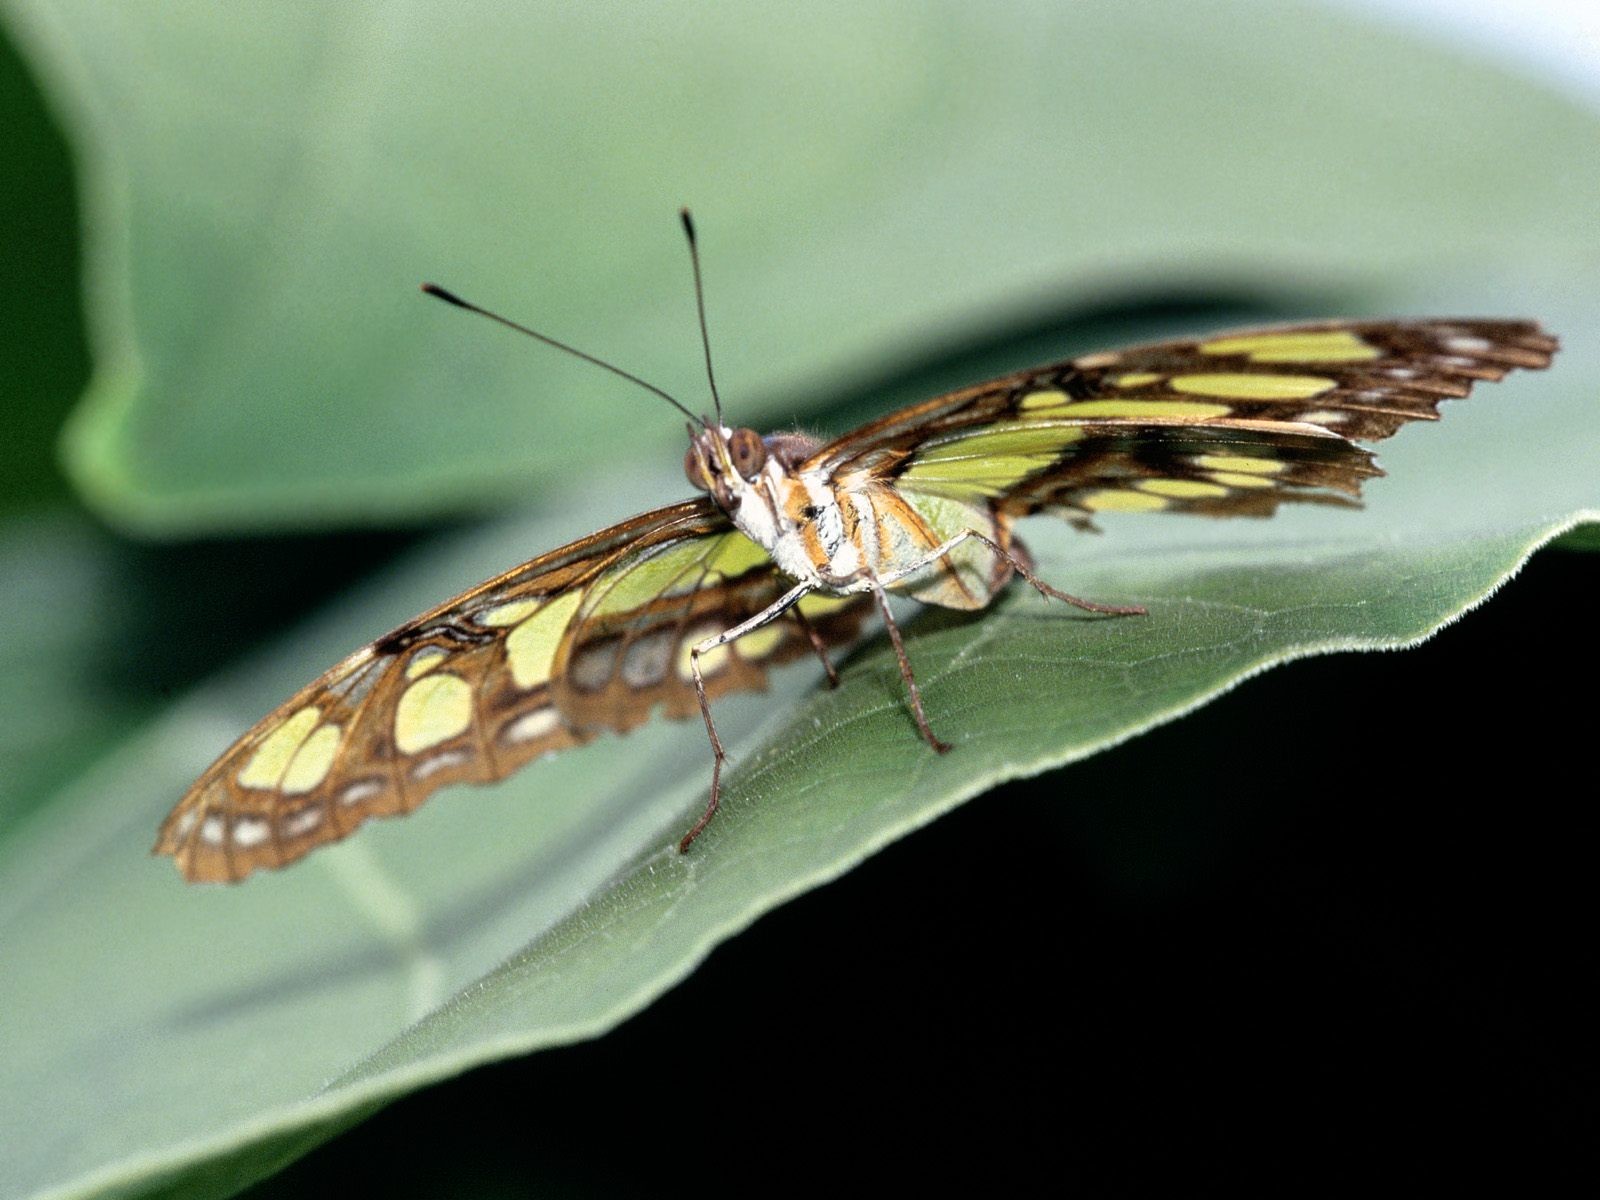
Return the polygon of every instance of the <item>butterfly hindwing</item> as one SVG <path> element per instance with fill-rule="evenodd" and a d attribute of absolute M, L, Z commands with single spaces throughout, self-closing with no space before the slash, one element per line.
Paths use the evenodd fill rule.
<path fill-rule="evenodd" d="M 765 552 L 739 533 L 717 539 L 663 546 L 655 553 L 637 556 L 610 572 L 584 594 L 560 653 L 560 664 L 552 684 L 561 710 L 582 727 L 627 731 L 649 718 L 658 707 L 670 718 L 684 718 L 699 712 L 688 655 L 691 647 L 765 610 L 789 586 Z M 708 697 L 764 686 L 765 667 L 813 652 L 803 626 L 793 619 L 780 619 L 701 656 L 700 666 Z M 843 599 L 819 595 L 803 601 L 799 608 L 828 645 L 852 641 L 872 602 L 866 597 Z"/>
<path fill-rule="evenodd" d="M 443 785 L 501 779 L 536 757 L 590 740 L 600 731 L 631 729 L 659 706 L 671 717 L 690 716 L 698 707 L 686 666 L 688 645 L 758 613 L 783 590 L 776 567 L 706 499 L 651 512 L 526 564 L 418 618 L 346 659 L 249 731 L 195 783 L 164 824 L 155 851 L 173 855 L 185 876 L 194 881 L 237 881 L 256 869 L 283 866 L 318 846 L 345 837 L 369 817 L 406 814 Z M 786 617 L 702 659 L 711 694 L 765 686 L 766 667 L 812 651 L 799 622 Z M 827 645 L 843 645 L 855 637 L 870 602 L 819 597 L 808 607 L 812 628 Z"/>
<path fill-rule="evenodd" d="M 1081 524 L 1098 511 L 1179 511 L 1215 515 L 1267 515 L 1284 499 L 1350 503 L 1365 478 L 1380 473 L 1354 441 L 1386 438 L 1407 421 L 1436 419 L 1439 400 L 1466 395 L 1475 381 L 1500 379 L 1513 367 L 1545 367 L 1557 344 L 1531 321 L 1330 322 L 1244 331 L 1092 355 L 1020 373 L 903 409 L 823 448 L 807 466 L 826 465 L 841 473 L 866 469 L 906 489 L 969 499 L 984 497 L 1012 517 L 1047 508 L 1062 511 Z"/>

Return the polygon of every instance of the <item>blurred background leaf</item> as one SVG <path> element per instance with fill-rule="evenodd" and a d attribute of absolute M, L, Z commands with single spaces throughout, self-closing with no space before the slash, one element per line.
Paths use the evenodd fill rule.
<path fill-rule="evenodd" d="M 91 218 L 89 301 L 100 354 L 93 387 L 71 430 L 68 464 L 86 497 L 116 522 L 155 531 L 326 526 L 422 516 L 520 498 L 570 469 L 677 445 L 678 422 L 607 377 L 418 300 L 414 285 L 427 276 L 602 353 L 703 405 L 676 205 L 698 207 L 709 261 L 712 324 L 725 388 L 740 416 L 761 425 L 791 419 L 847 381 L 964 336 L 1097 298 L 1239 278 L 1252 287 L 1314 284 L 1325 300 L 1453 265 L 1488 274 L 1594 263 L 1590 198 L 1600 190 L 1600 158 L 1571 151 L 1593 135 L 1591 118 L 1563 99 L 1304 2 L 1217 0 L 1198 6 L 1016 0 L 999 11 L 953 1 L 732 7 L 709 0 L 586 9 L 541 5 L 402 10 L 376 3 L 323 6 L 100 5 L 83 0 L 9 0 L 13 19 L 77 131 Z"/>
<path fill-rule="evenodd" d="M 13 45 L 0 38 L 0 128 L 5 131 L 3 154 L 6 169 L 0 184 L 0 272 L 0 326 L 7 334 L 0 342 L 0 408 L 6 415 L 6 438 L 0 450 L 0 518 L 67 498 L 67 488 L 55 465 L 54 445 L 63 417 L 81 391 L 89 370 L 76 286 L 79 267 L 75 197 L 66 146 L 27 75 Z"/>
<path fill-rule="evenodd" d="M 760 912 L 981 787 L 1090 749 L 1282 649 L 1413 636 L 1481 596 L 1538 540 L 1594 507 L 1598 122 L 1572 103 L 1496 71 L 1308 4 L 898 6 L 762 11 L 706 5 L 425 13 L 373 4 L 315 8 L 116 7 L 9 0 L 1 7 L 71 139 L 81 186 L 95 379 L 65 443 L 73 482 L 119 529 L 200 540 L 153 546 L 107 532 L 73 505 L 44 445 L 86 372 L 67 153 L 15 58 L 0 57 L 4 139 L 8 329 L 0 539 L 0 907 L 5 930 L 0 1193 L 220 1195 L 269 1172 L 418 1082 L 619 1020 Z M 915 796 L 785 752 L 809 721 L 890 776 L 929 769 L 907 740 L 880 644 L 852 662 L 853 692 L 811 699 L 804 670 L 725 719 L 745 732 L 718 859 L 668 864 L 660 881 L 636 866 L 703 796 L 703 748 L 693 727 L 657 727 L 458 797 L 245 891 L 194 895 L 140 854 L 176 790 L 253 717 L 356 642 L 514 560 L 677 492 L 678 425 L 609 381 L 416 298 L 417 278 L 431 275 L 694 397 L 701 395 L 686 265 L 670 214 L 687 200 L 702 221 L 720 374 L 741 418 L 837 429 L 904 401 L 1018 365 L 1151 334 L 1313 312 L 1502 311 L 1541 316 L 1567 340 L 1557 373 L 1496 388 L 1393 444 L 1367 514 L 1302 514 L 1261 526 L 1120 522 L 1104 541 L 1034 533 L 1072 587 L 1164 597 L 1169 624 L 1116 637 L 1106 661 L 1066 667 L 1092 626 L 1056 631 L 1018 596 L 990 623 L 923 617 L 916 650 L 969 749 Z M 1506 820 L 1484 781 L 1495 761 L 1518 764 L 1517 808 L 1562 820 L 1531 779 L 1526 746 L 1559 748 L 1569 715 L 1512 668 L 1526 652 L 1509 625 L 1495 644 L 1459 653 L 1460 683 L 1399 723 L 1424 751 L 1399 764 L 1364 746 L 1348 766 L 1344 721 L 1398 722 L 1366 675 L 1324 673 L 1175 743 L 1171 731 L 1035 784 L 1033 826 L 981 826 L 982 853 L 938 860 L 932 888 L 964 890 L 988 940 L 1024 962 L 1055 951 L 1037 924 L 1078 920 L 1081 896 L 1158 895 L 1135 944 L 1180 962 L 1163 936 L 1217 860 L 1187 839 L 1086 838 L 1083 826 L 1158 793 L 1165 818 L 1223 807 L 1230 838 L 1271 840 L 1284 811 L 1327 815 L 1382 776 L 1394 816 L 1328 851 L 1389 866 L 1421 895 L 1441 876 L 1376 844 L 1415 811 L 1411 858 L 1428 853 L 1423 822 Z M 644 1051 L 664 1068 L 697 1054 L 740 1029 L 758 1061 L 799 1024 L 793 966 L 777 965 L 769 1019 L 685 1016 Z M 949 1020 L 1011 1025 L 992 973 L 956 953 L 933 980 Z M 1108 1008 L 1043 1060 L 1070 1071 L 1181 1011 Z M 534 1175 L 567 1188 L 641 1177 L 535 1135 Z M 608 930 L 648 919 L 657 900 L 682 915 L 651 952 L 606 964 Z M 1354 959 L 1419 957 L 1378 889 Z M 516 496 L 539 515 L 469 535 L 414 524 Z M 696 1143 L 699 1113 L 657 1104 L 647 1144 Z M 614 1106 L 615 1059 L 591 1050 L 603 1067 L 573 1104 Z M 1034 713 L 1007 680 L 1049 689 L 1065 677 L 1081 688 Z M 1592 560 L 1573 556 L 1545 609 L 1594 582 Z M 408 558 L 310 624 L 305 616 L 408 547 Z M 853 1018 L 877 1039 L 897 1036 L 870 986 Z M 1536 905 L 1558 881 L 1530 867 L 1507 905 Z M 449 1107 L 438 1178 L 465 1189 Z M 960 913 L 932 904 L 919 937 L 956 939 Z M 1083 958 L 1077 1002 L 1126 962 Z M 1305 763 L 1296 732 L 1329 757 L 1311 781 L 1281 782 Z M 1348 564 L 1346 604 L 1304 608 L 1335 584 L 1328 562 Z M 1253 981 L 1242 960 L 1205 985 L 1242 997 Z M 1004 865 L 1014 857 L 1051 882 L 1012 893 Z M 1492 954 L 1439 996 L 1499 980 Z M 1173 658 L 1217 651 L 1174 692 Z M 1494 1053 L 1528 1043 L 1515 1004 Z M 1155 672 L 1117 665 L 1153 635 Z M 937 1093 L 874 1091 L 882 1113 Z M 799 972 L 827 980 L 831 933 Z M 1149 1138 L 1214 1126 L 1175 1114 Z M 553 809 L 538 796 L 583 794 L 583 805 Z M 1241 1053 L 1273 1048 L 1241 1024 Z M 893 881 L 867 902 L 897 913 Z M 499 1103 L 529 1103 L 520 1079 Z"/>

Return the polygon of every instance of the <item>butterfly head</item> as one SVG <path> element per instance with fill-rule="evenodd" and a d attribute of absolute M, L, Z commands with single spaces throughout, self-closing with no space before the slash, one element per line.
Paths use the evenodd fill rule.
<path fill-rule="evenodd" d="M 708 422 L 702 427 L 689 426 L 690 445 L 685 455 L 684 470 L 689 483 L 699 490 L 708 492 L 726 512 L 732 515 L 740 509 L 746 499 L 761 492 L 764 479 L 777 482 L 792 472 L 820 446 L 818 439 L 800 433 L 781 433 L 763 436 L 752 429 L 720 427 Z"/>
<path fill-rule="evenodd" d="M 685 455 L 684 470 L 689 483 L 698 489 L 710 493 L 720 506 L 731 514 L 739 508 L 746 493 L 757 483 L 768 462 L 767 448 L 762 438 L 753 429 L 718 427 L 708 422 L 701 428 L 689 427 L 690 445 Z"/>

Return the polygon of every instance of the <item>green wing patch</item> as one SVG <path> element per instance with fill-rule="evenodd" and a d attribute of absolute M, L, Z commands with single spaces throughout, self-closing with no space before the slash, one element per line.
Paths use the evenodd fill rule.
<path fill-rule="evenodd" d="M 1447 321 L 1323 323 L 1238 332 L 1097 354 L 1023 373 L 903 410 L 823 449 L 814 461 L 870 464 L 909 490 L 973 500 L 986 498 L 1010 516 L 1057 508 L 1082 525 L 1093 512 L 1174 511 L 1216 516 L 1267 516 L 1285 499 L 1350 505 L 1366 478 L 1380 474 L 1370 454 L 1353 443 L 1386 438 L 1409 420 L 1436 420 L 1440 400 L 1466 395 L 1478 380 L 1500 380 L 1510 369 L 1545 367 L 1557 345 L 1531 321 Z"/>
<path fill-rule="evenodd" d="M 984 443 L 986 435 L 950 438 L 925 461 L 918 455 L 899 480 L 902 489 L 970 499 L 988 497 L 1003 514 L 1019 516 L 1045 509 L 1059 509 L 1080 521 L 1093 513 L 1175 511 L 1214 516 L 1267 516 L 1285 499 L 1352 506 L 1364 479 L 1381 474 L 1368 451 L 1312 426 L 1214 425 L 1102 421 L 1006 432 L 1018 447 L 998 458 L 955 456 L 967 442 Z M 1027 453 L 1021 447 L 1029 436 L 1040 436 L 1038 453 Z M 1061 431 L 1075 434 L 1070 440 L 1059 440 Z"/>

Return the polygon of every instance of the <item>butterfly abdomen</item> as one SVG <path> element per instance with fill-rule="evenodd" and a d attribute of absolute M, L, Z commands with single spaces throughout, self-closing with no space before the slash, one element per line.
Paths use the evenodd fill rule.
<path fill-rule="evenodd" d="M 1008 522 L 1003 522 L 986 502 L 971 501 L 880 486 L 850 494 L 855 503 L 869 511 L 873 539 L 869 553 L 872 572 L 879 577 L 887 577 L 969 530 L 1003 546 L 1009 542 Z M 893 586 L 893 590 L 927 604 L 967 611 L 985 608 L 1010 579 L 1011 567 L 990 545 L 974 538 L 956 545 L 947 554 Z"/>

